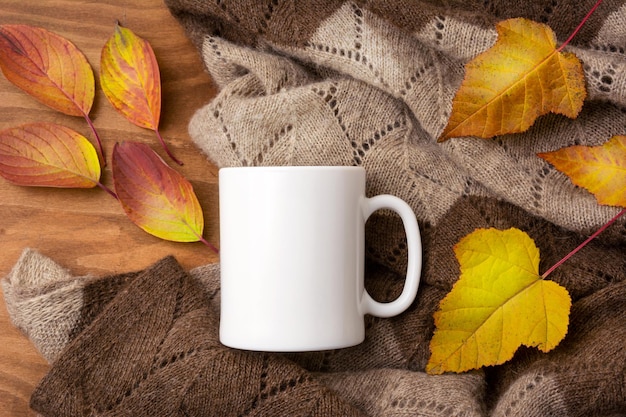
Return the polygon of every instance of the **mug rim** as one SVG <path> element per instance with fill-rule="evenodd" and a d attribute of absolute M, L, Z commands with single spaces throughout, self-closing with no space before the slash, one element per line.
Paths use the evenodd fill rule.
<path fill-rule="evenodd" d="M 347 170 L 345 171 L 365 170 L 365 168 L 361 166 L 339 165 L 281 165 L 277 166 L 236 166 L 219 168 L 219 171 L 257 170 L 262 171 L 297 171 L 314 170 L 312 171 L 320 170 L 324 171 L 335 170 Z"/>

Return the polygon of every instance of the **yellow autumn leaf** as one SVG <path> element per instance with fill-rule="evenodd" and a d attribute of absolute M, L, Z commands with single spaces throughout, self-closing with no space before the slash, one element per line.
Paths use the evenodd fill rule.
<path fill-rule="evenodd" d="M 129 29 L 117 24 L 113 35 L 108 40 L 102 50 L 101 59 L 100 80 L 104 94 L 116 110 L 126 117 L 129 121 L 138 126 L 153 130 L 158 129 L 161 109 L 161 87 L 159 67 L 152 49 L 149 43 L 136 35 Z"/>
<path fill-rule="evenodd" d="M 161 82 L 159 66 L 154 52 L 149 42 L 137 35 L 131 30 L 117 24 L 114 33 L 105 44 L 101 53 L 100 81 L 104 94 L 115 109 L 132 123 L 140 127 L 153 130 L 168 156 L 178 164 L 183 165 L 171 152 L 160 133 L 158 128 L 161 114 Z"/>
<path fill-rule="evenodd" d="M 518 229 L 513 228 L 503 231 L 493 229 L 478 229 L 462 239 L 454 248 L 461 270 L 461 276 L 451 291 L 441 302 L 438 311 L 434 314 L 436 328 L 430 344 L 431 356 L 425 370 L 431 374 L 440 374 L 444 372 L 461 372 L 486 366 L 501 364 L 511 359 L 520 345 L 536 347 L 545 352 L 552 350 L 566 335 L 569 322 L 571 299 L 566 289 L 551 281 L 543 279 L 538 273 L 539 251 L 530 237 Z"/>
<path fill-rule="evenodd" d="M 567 147 L 553 152 L 541 153 L 537 155 L 549 162 L 570 178 L 573 183 L 588 190 L 595 196 L 599 204 L 617 206 L 626 208 L 626 136 L 615 136 L 601 146 L 587 146 L 579 145 Z"/>
<path fill-rule="evenodd" d="M 494 45 L 467 64 L 465 77 L 453 100 L 453 107 L 448 123 L 438 141 L 444 141 L 452 137 L 473 136 L 488 138 L 499 135 L 526 131 L 539 116 L 552 112 L 575 118 L 581 110 L 586 94 L 584 74 L 581 63 L 574 54 L 562 52 L 556 49 L 556 38 L 554 32 L 546 25 L 522 18 L 515 18 L 498 23 L 496 27 L 498 38 Z"/>

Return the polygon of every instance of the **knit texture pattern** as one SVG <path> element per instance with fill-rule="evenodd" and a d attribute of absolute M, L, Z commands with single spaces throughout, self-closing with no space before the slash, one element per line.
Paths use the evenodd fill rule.
<path fill-rule="evenodd" d="M 77 277 L 36 251 L 26 250 L 2 285 L 11 318 L 53 365 L 32 396 L 31 406 L 43 416 L 408 416 L 626 416 L 626 221 L 620 220 L 549 276 L 568 289 L 573 301 L 568 334 L 558 347 L 549 353 L 522 347 L 508 363 L 462 374 L 425 375 L 434 325 L 432 315 L 460 275 L 452 248 L 459 240 L 479 227 L 520 228 L 534 240 L 541 253 L 540 271 L 545 271 L 617 213 L 618 209 L 598 205 L 592 196 L 535 155 L 574 144 L 597 145 L 626 130 L 626 6 L 622 1 L 605 0 L 566 49 L 576 54 L 583 64 L 589 94 L 577 120 L 551 114 L 541 117 L 528 132 L 491 139 L 456 138 L 437 144 L 451 111 L 453 97 L 463 78 L 465 63 L 496 42 L 495 23 L 509 17 L 524 17 L 550 25 L 562 43 L 573 31 L 596 0 L 546 0 L 527 2 L 496 0 L 338 1 L 164 0 L 193 41 L 220 93 L 196 113 L 189 125 L 190 137 L 216 166 L 305 165 L 358 165 L 367 169 L 367 195 L 392 193 L 412 206 L 422 230 L 424 264 L 418 298 L 405 313 L 387 320 L 366 316 L 366 341 L 356 347 L 330 351 L 284 354 L 238 351 L 221 346 L 218 337 L 220 287 L 218 263 L 185 272 L 171 256 L 143 271 L 105 277 Z M 366 288 L 377 301 L 392 300 L 401 292 L 406 264 L 406 243 L 400 219 L 389 211 L 379 211 L 367 222 Z"/>

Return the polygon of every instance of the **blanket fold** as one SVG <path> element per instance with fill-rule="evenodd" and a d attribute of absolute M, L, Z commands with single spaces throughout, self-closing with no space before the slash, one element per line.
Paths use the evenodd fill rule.
<path fill-rule="evenodd" d="M 232 1 L 163 0 L 186 31 L 219 89 L 217 96 L 196 112 L 188 128 L 193 141 L 217 167 L 265 165 L 358 165 L 367 169 L 367 195 L 394 194 L 411 204 L 422 230 L 424 265 L 417 301 L 404 313 L 388 320 L 366 316 L 366 341 L 358 346 L 334 351 L 276 354 L 232 350 L 219 344 L 219 265 L 208 265 L 185 272 L 171 256 L 142 271 L 106 277 L 77 277 L 38 252 L 27 250 L 2 285 L 11 318 L 53 366 L 33 394 L 30 405 L 43 416 L 107 415 L 160 416 L 405 416 L 626 416 L 626 219 L 620 219 L 548 277 L 568 289 L 573 301 L 568 334 L 556 349 L 546 354 L 523 346 L 509 363 L 466 373 L 431 376 L 424 373 L 434 326 L 433 313 L 460 275 L 452 246 L 477 228 L 519 228 L 533 238 L 541 254 L 540 272 L 547 270 L 618 212 L 619 208 L 599 205 L 591 194 L 575 185 L 536 154 L 575 144 L 600 145 L 614 135 L 626 135 L 626 5 L 621 0 L 605 0 L 566 48 L 582 60 L 589 93 L 582 111 L 575 120 L 552 114 L 541 117 L 527 132 L 490 139 L 456 138 L 437 143 L 452 108 L 452 99 L 464 76 L 464 64 L 496 42 L 495 23 L 510 17 L 523 17 L 548 24 L 562 43 L 594 5 L 596 0 L 511 2 L 505 0 L 419 1 L 392 0 Z M 392 300 L 402 289 L 407 257 L 403 226 L 395 214 L 381 210 L 368 219 L 366 234 L 366 288 L 378 301 Z"/>

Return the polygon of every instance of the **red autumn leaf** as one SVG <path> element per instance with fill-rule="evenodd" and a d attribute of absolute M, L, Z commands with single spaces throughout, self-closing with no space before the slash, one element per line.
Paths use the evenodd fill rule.
<path fill-rule="evenodd" d="M 162 239 L 180 242 L 189 242 L 203 240 L 202 236 L 204 224 L 202 210 L 191 185 L 183 176 L 169 166 L 147 145 L 133 142 L 116 144 L 113 150 L 112 165 L 113 177 L 116 193 L 123 208 L 130 220 L 147 232 Z"/>
<path fill-rule="evenodd" d="M 15 184 L 25 186 L 38 186 L 68 188 L 90 188 L 98 185 L 101 172 L 97 153 L 92 144 L 82 135 L 66 127 L 50 123 L 34 123 L 10 129 L 0 132 L 0 175 Z"/>
<path fill-rule="evenodd" d="M 167 153 L 173 160 L 182 165 L 169 151 L 158 131 L 161 109 L 161 84 L 159 68 L 153 49 L 147 41 L 139 37 L 129 29 L 116 25 L 115 32 L 106 43 L 102 50 L 101 57 L 100 80 L 103 91 L 113 107 L 131 122 L 140 127 L 154 130 Z"/>
<path fill-rule="evenodd" d="M 69 115 L 86 117 L 90 112 L 94 98 L 94 77 L 93 72 L 86 58 L 75 45 L 66 39 L 45 29 L 24 25 L 1 25 L 0 30 L 0 68 L 8 80 L 47 106 Z"/>

